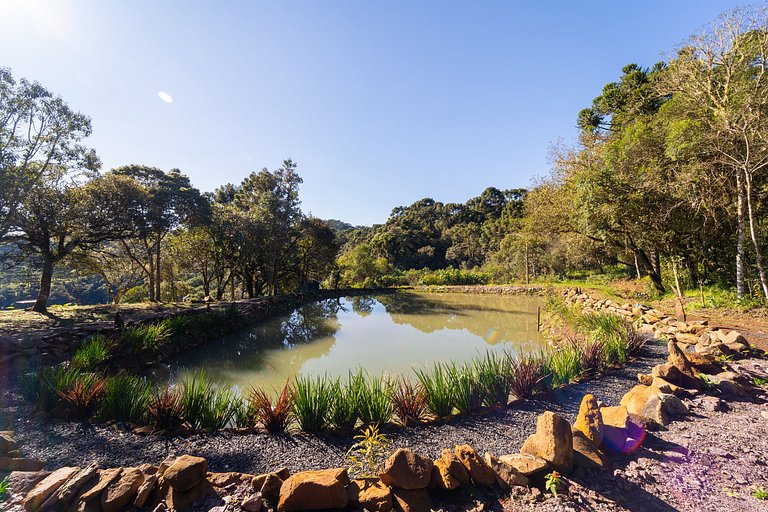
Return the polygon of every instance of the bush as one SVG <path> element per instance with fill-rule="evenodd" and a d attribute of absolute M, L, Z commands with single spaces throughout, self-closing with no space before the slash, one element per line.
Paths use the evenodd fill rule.
<path fill-rule="evenodd" d="M 485 356 L 481 358 L 477 358 L 473 362 L 475 375 L 483 391 L 486 406 L 492 406 L 498 404 L 507 405 L 511 391 L 510 386 L 510 373 L 509 354 L 500 355 L 494 352 L 486 351 Z"/>
<path fill-rule="evenodd" d="M 252 412 L 252 418 L 257 422 L 262 424 L 266 431 L 272 434 L 282 433 L 287 429 L 292 417 L 292 402 L 290 386 L 286 383 L 273 402 L 272 398 L 262 389 L 252 389 L 249 399 L 248 410 Z"/>
<path fill-rule="evenodd" d="M 180 427 L 184 420 L 184 403 L 183 398 L 177 388 L 165 388 L 161 390 L 156 390 L 149 399 L 147 408 L 157 429 L 173 432 Z"/>
<path fill-rule="evenodd" d="M 91 416 L 99 404 L 103 396 L 106 382 L 104 378 L 98 375 L 91 373 L 81 373 L 70 383 L 62 389 L 57 392 L 63 403 L 74 415 L 80 418 L 87 418 Z"/>
<path fill-rule="evenodd" d="M 481 272 L 470 270 L 463 270 L 452 268 L 431 271 L 420 276 L 419 284 L 429 286 L 460 285 L 476 285 L 487 284 L 490 280 L 489 276 Z"/>
<path fill-rule="evenodd" d="M 471 365 L 467 364 L 458 365 L 454 363 L 447 367 L 451 386 L 451 394 L 453 398 L 453 403 L 460 413 L 468 414 L 475 411 L 481 407 L 485 399 L 482 385 L 476 377 Z"/>
<path fill-rule="evenodd" d="M 566 343 L 545 356 L 545 373 L 548 373 L 551 379 L 551 385 L 554 387 L 571 382 L 576 377 L 580 375 L 582 371 L 582 356 L 579 347 L 574 343 Z"/>
<path fill-rule="evenodd" d="M 106 379 L 104 395 L 100 410 L 100 415 L 103 419 L 136 423 L 140 422 L 146 413 L 150 395 L 150 386 L 143 378 L 136 376 L 123 373 Z"/>
<path fill-rule="evenodd" d="M 101 367 L 111 356 L 111 342 L 106 337 L 97 334 L 87 339 L 74 354 L 71 360 L 72 366 L 85 370 L 92 370 Z"/>
<path fill-rule="evenodd" d="M 390 384 L 383 375 L 376 377 L 368 375 L 361 370 L 351 378 L 355 389 L 355 393 L 358 398 L 358 416 L 365 425 L 379 425 L 390 421 L 394 414 L 394 408 L 392 403 L 389 398 L 390 392 L 389 393 Z"/>
<path fill-rule="evenodd" d="M 539 388 L 544 377 L 544 365 L 540 356 L 526 354 L 511 359 L 511 364 L 510 387 L 516 398 L 521 399 L 528 398 Z"/>
<path fill-rule="evenodd" d="M 416 370 L 417 377 L 425 394 L 425 400 L 427 409 L 438 418 L 446 417 L 452 413 L 454 406 L 454 401 L 450 379 L 446 367 L 440 363 L 435 363 L 432 372 L 428 372 L 423 370 Z"/>
<path fill-rule="evenodd" d="M 238 415 L 238 409 L 243 406 L 242 402 L 235 392 L 228 388 L 216 388 L 206 375 L 204 370 L 186 376 L 182 382 L 181 392 L 184 409 L 184 417 L 196 429 L 201 429 L 210 432 L 226 427 Z"/>
<path fill-rule="evenodd" d="M 404 378 L 400 378 L 392 387 L 390 391 L 390 397 L 396 414 L 402 424 L 406 426 L 412 423 L 417 423 L 422 420 L 426 411 L 425 395 L 421 386 L 414 386 L 411 382 Z"/>
<path fill-rule="evenodd" d="M 40 370 L 37 375 L 36 398 L 38 409 L 50 412 L 55 408 L 64 404 L 59 393 L 67 389 L 71 388 L 77 380 L 83 373 L 83 371 L 73 366 L 58 366 L 54 367 L 47 367 Z"/>
<path fill-rule="evenodd" d="M 292 396 L 294 416 L 303 431 L 311 433 L 319 432 L 327 427 L 329 412 L 334 401 L 334 394 L 338 388 L 325 377 L 298 376 L 295 381 L 291 392 Z"/>
<path fill-rule="evenodd" d="M 154 324 L 143 324 L 127 327 L 121 334 L 121 338 L 129 348 L 132 353 L 139 353 L 146 350 L 151 351 L 155 350 L 170 340 L 172 333 L 170 329 L 168 320 L 164 320 Z"/>
<path fill-rule="evenodd" d="M 355 426 L 358 418 L 359 402 L 360 401 L 358 391 L 354 384 L 354 378 L 351 374 L 345 384 L 339 379 L 334 384 L 333 400 L 331 405 L 330 420 L 333 426 L 342 431 L 351 431 Z"/>

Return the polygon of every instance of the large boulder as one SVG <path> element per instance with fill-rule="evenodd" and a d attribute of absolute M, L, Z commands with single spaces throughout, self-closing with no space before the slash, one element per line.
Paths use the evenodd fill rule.
<path fill-rule="evenodd" d="M 368 510 L 372 512 L 389 512 L 393 507 L 393 499 L 390 489 L 378 478 L 353 479 L 347 488 L 348 502 L 349 507 Z"/>
<path fill-rule="evenodd" d="M 652 368 L 651 375 L 655 378 L 659 378 L 686 389 L 700 390 L 702 385 L 700 379 L 692 377 L 680 371 L 677 367 L 670 363 L 663 363 Z"/>
<path fill-rule="evenodd" d="M 525 476 L 530 476 L 547 471 L 549 467 L 547 461 L 532 455 L 519 453 L 517 454 L 502 455 L 497 458 L 501 461 L 517 470 L 521 474 Z"/>
<path fill-rule="evenodd" d="M 176 490 L 184 492 L 191 489 L 201 482 L 205 478 L 208 468 L 207 462 L 204 458 L 187 455 L 182 455 L 175 460 L 162 474 L 163 478 L 167 481 L 170 486 Z"/>
<path fill-rule="evenodd" d="M 432 472 L 433 462 L 429 459 L 418 454 L 407 448 L 400 448 L 386 460 L 382 471 L 379 476 L 386 485 L 403 489 L 421 489 L 425 488 L 429 485 Z"/>
<path fill-rule="evenodd" d="M 35 485 L 41 481 L 50 474 L 50 472 L 44 471 L 35 471 L 31 472 L 21 471 L 14 471 L 9 476 L 8 488 L 13 490 L 14 494 L 19 495 L 25 495 L 35 487 Z"/>
<path fill-rule="evenodd" d="M 77 467 L 65 467 L 57 470 L 50 474 L 35 485 L 35 486 L 27 495 L 23 502 L 24 508 L 28 511 L 38 510 L 44 502 L 66 482 L 70 478 L 81 470 Z"/>
<path fill-rule="evenodd" d="M 497 484 L 504 490 L 508 491 L 517 486 L 528 486 L 529 482 L 528 478 L 513 467 L 507 464 L 494 456 L 491 453 L 485 452 L 485 461 L 490 468 L 494 471 Z"/>
<path fill-rule="evenodd" d="M 11 451 L 16 450 L 16 442 L 11 431 L 4 431 L 0 433 L 0 454 L 6 454 Z"/>
<path fill-rule="evenodd" d="M 573 467 L 573 443 L 570 423 L 559 415 L 547 411 L 538 417 L 536 433 L 528 437 L 521 448 L 521 452 L 536 456 L 547 461 L 557 470 L 566 475 L 570 473 Z"/>
<path fill-rule="evenodd" d="M 603 435 L 603 420 L 597 400 L 592 394 L 587 394 L 583 397 L 574 425 L 574 429 L 583 433 L 585 437 L 591 441 L 598 447 L 602 441 Z"/>
<path fill-rule="evenodd" d="M 394 499 L 395 509 L 401 512 L 430 512 L 433 507 L 432 499 L 429 493 L 426 489 L 416 489 L 410 490 L 397 488 L 393 488 L 392 492 Z"/>
<path fill-rule="evenodd" d="M 735 330 L 730 332 L 717 331 L 718 338 L 733 352 L 740 352 L 747 351 L 751 348 L 749 344 L 742 334 Z"/>
<path fill-rule="evenodd" d="M 589 469 L 594 469 L 606 467 L 606 461 L 597 447 L 582 431 L 574 429 L 573 434 L 574 466 Z"/>
<path fill-rule="evenodd" d="M 440 458 L 434 461 L 435 467 L 438 471 L 441 479 L 450 482 L 467 485 L 471 482 L 469 474 L 466 468 L 451 449 L 447 449 L 442 450 Z M 436 484 L 441 487 L 448 489 L 444 484 L 438 481 Z"/>
<path fill-rule="evenodd" d="M 489 486 L 496 482 L 496 477 L 493 470 L 477 453 L 470 445 L 459 445 L 454 448 L 454 452 L 457 458 L 466 469 L 471 479 L 476 485 L 483 486 Z"/>
<path fill-rule="evenodd" d="M 634 414 L 643 415 L 643 410 L 646 404 L 652 396 L 657 396 L 661 394 L 660 390 L 654 386 L 646 386 L 642 384 L 638 384 L 628 391 L 621 399 L 620 404 L 626 408 L 629 414 Z"/>
<path fill-rule="evenodd" d="M 85 504 L 100 497 L 103 491 L 122 474 L 123 468 L 111 468 L 98 471 L 98 480 L 93 487 L 86 490 L 80 497 L 80 502 Z"/>
<path fill-rule="evenodd" d="M 350 483 L 346 468 L 337 469 L 318 470 L 299 472 L 289 477 L 282 485 L 277 510 L 284 512 L 344 508 L 348 505 L 346 486 Z"/>
<path fill-rule="evenodd" d="M 683 352 L 673 340 L 669 340 L 667 346 L 669 354 L 668 357 L 668 362 L 678 369 L 682 373 L 690 377 L 695 378 L 696 374 L 692 366 Z"/>
<path fill-rule="evenodd" d="M 124 510 L 134 503 L 139 489 L 143 483 L 145 478 L 143 472 L 137 468 L 125 468 L 121 473 L 120 477 L 107 486 L 101 495 L 101 508 L 103 512 L 120 512 Z"/>

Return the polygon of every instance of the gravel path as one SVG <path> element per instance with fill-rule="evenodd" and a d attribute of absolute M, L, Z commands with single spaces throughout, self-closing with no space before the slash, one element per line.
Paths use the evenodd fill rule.
<path fill-rule="evenodd" d="M 284 465 L 293 471 L 339 466 L 352 440 L 331 435 L 315 436 L 304 435 L 282 436 L 224 433 L 173 440 L 168 446 L 163 439 L 139 436 L 126 431 L 97 425 L 60 421 L 36 415 L 34 409 L 15 392 L 5 389 L 0 428 L 15 430 L 24 455 L 48 461 L 50 467 L 75 466 L 95 461 L 102 467 L 128 466 L 143 463 L 158 463 L 168 454 L 188 453 L 205 457 L 212 471 L 230 471 L 262 473 Z M 607 404 L 617 404 L 624 393 L 635 384 L 637 372 L 647 372 L 666 357 L 666 348 L 661 342 L 653 341 L 627 366 L 595 380 L 581 383 L 480 416 L 455 418 L 447 422 L 388 432 L 392 448 L 409 447 L 425 455 L 436 458 L 442 449 L 465 443 L 472 445 L 480 453 L 487 451 L 497 454 L 513 453 L 518 451 L 525 438 L 535 430 L 535 418 L 545 410 L 555 411 L 573 422 L 583 395 L 589 391 Z"/>

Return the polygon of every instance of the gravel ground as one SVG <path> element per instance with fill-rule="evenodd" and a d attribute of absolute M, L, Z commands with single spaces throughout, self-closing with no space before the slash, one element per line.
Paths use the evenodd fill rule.
<path fill-rule="evenodd" d="M 293 471 L 339 466 L 351 440 L 331 435 L 317 436 L 300 435 L 286 436 L 223 433 L 174 439 L 169 445 L 162 439 L 140 436 L 121 429 L 51 419 L 36 414 L 33 408 L 13 390 L 7 388 L 4 395 L 0 429 L 14 429 L 24 455 L 48 461 L 50 467 L 77 466 L 96 460 L 102 468 L 161 462 L 166 454 L 188 453 L 205 457 L 212 471 L 230 471 L 261 473 L 283 466 Z M 420 453 L 436 458 L 442 449 L 468 443 L 481 453 L 505 454 L 517 452 L 527 436 L 535 430 L 535 418 L 545 410 L 552 410 L 573 422 L 583 395 L 589 391 L 607 404 L 617 404 L 624 393 L 635 384 L 637 372 L 645 372 L 666 357 L 666 349 L 662 343 L 654 341 L 630 364 L 598 379 L 576 384 L 534 399 L 519 402 L 501 410 L 493 410 L 484 415 L 452 419 L 443 423 L 404 429 L 394 428 L 388 433 L 392 448 L 409 447 Z"/>

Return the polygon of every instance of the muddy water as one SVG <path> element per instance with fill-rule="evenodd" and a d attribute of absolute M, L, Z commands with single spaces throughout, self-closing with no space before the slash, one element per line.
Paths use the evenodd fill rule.
<path fill-rule="evenodd" d="M 372 373 L 402 374 L 411 375 L 413 368 L 431 367 L 437 361 L 465 361 L 488 351 L 536 351 L 542 346 L 537 330 L 537 307 L 542 303 L 538 297 L 401 292 L 396 294 L 364 296 L 325 300 L 305 305 L 289 313 L 260 323 L 245 330 L 202 345 L 185 353 L 169 365 L 167 377 L 172 380 L 180 379 L 187 372 L 203 369 L 214 381 L 247 390 L 252 386 L 271 388 L 280 386 L 296 374 L 347 376 L 350 370 L 363 368 Z"/>

